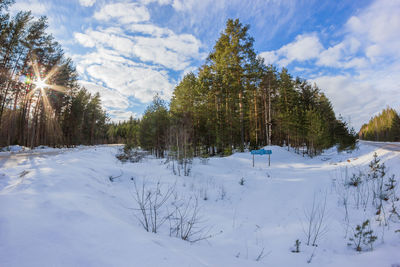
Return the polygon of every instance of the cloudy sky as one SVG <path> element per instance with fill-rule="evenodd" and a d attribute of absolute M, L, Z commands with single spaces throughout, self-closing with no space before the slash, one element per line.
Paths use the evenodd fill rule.
<path fill-rule="evenodd" d="M 156 92 L 166 100 L 170 98 L 174 87 L 184 74 L 198 68 L 212 48 L 228 18 L 239 18 L 243 24 L 251 24 L 250 33 L 255 39 L 255 50 L 269 63 L 288 68 L 291 74 L 316 82 L 332 101 L 336 113 L 340 114 L 358 130 L 362 123 L 388 105 L 400 110 L 400 0 L 351 0 L 343 1 L 297 0 L 141 0 L 135 1 L 89 0 L 16 0 L 13 10 L 32 10 L 35 15 L 48 15 L 50 31 L 63 46 L 68 56 L 74 60 L 83 85 L 92 92 L 100 92 L 105 107 L 114 121 L 126 119 L 131 115 L 140 116 Z"/>

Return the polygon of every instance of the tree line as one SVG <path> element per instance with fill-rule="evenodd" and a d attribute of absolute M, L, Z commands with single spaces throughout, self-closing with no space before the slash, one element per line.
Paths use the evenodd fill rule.
<path fill-rule="evenodd" d="M 18 12 L 15 16 L 11 16 L 8 9 L 14 2 L 13 0 L 0 0 L 0 147 L 17 144 L 32 147 L 40 145 L 46 145 L 57 146 L 62 145 L 93 144 L 107 141 L 107 117 L 105 112 L 102 108 L 99 94 L 91 94 L 77 84 L 78 76 L 72 61 L 65 56 L 61 46 L 52 35 L 47 33 L 48 23 L 46 17 L 35 18 L 30 12 Z"/>
<path fill-rule="evenodd" d="M 140 121 L 135 120 L 112 126 L 114 138 L 125 137 L 127 142 L 152 151 L 158 156 L 163 156 L 165 149 L 182 157 L 189 155 L 230 155 L 234 149 L 242 151 L 246 148 L 252 149 L 267 145 L 285 145 L 312 156 L 336 144 L 342 149 L 354 147 L 357 134 L 340 118 L 336 118 L 331 103 L 319 88 L 300 78 L 293 78 L 284 67 L 280 72 L 272 65 L 266 66 L 261 58 L 257 56 L 253 47 L 254 39 L 248 35 L 249 25 L 243 25 L 237 20 L 230 20 L 226 22 L 226 27 L 216 42 L 204 65 L 198 69 L 197 74 L 188 73 L 175 88 L 169 108 L 157 95 L 148 107 Z M 134 133 L 127 134 L 131 128 Z"/>
<path fill-rule="evenodd" d="M 376 141 L 390 141 L 395 142 L 400 141 L 400 117 L 398 113 L 393 109 L 388 107 L 379 114 L 371 118 L 370 121 L 362 126 L 359 132 L 359 138 L 363 140 Z"/>

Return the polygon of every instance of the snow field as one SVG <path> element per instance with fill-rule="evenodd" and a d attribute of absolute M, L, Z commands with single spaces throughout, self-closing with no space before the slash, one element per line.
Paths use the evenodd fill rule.
<path fill-rule="evenodd" d="M 393 233 L 400 225 L 393 223 L 383 230 L 374 219 L 373 209 L 369 208 L 364 212 L 354 206 L 354 196 L 349 197 L 350 225 L 361 224 L 364 219 L 371 219 L 373 229 L 378 238 L 374 245 L 374 250 L 360 253 L 347 246 L 345 212 L 341 201 L 340 184 L 347 170 L 348 174 L 366 169 L 375 151 L 389 168 L 388 172 L 400 176 L 400 153 L 383 150 L 362 143 L 359 149 L 350 153 L 337 153 L 333 148 L 322 155 L 311 159 L 276 146 L 272 147 L 271 167 L 267 167 L 267 156 L 256 156 L 254 169 L 250 153 L 239 153 L 223 158 L 210 158 L 207 164 L 202 164 L 199 159 L 194 159 L 190 177 L 173 175 L 171 163 L 165 163 L 165 159 L 146 158 L 140 163 L 122 163 L 114 157 L 119 148 L 102 146 L 68 151 L 63 153 L 31 157 L 0 167 L 0 266 L 311 266 L 389 266 L 400 263 L 400 234 Z M 169 236 L 169 221 L 164 222 L 157 234 L 146 232 L 135 217 L 138 213 L 132 178 L 140 185 L 145 182 L 148 189 L 154 188 L 159 181 L 163 190 L 175 184 L 175 193 L 161 210 L 164 215 L 174 201 L 185 201 L 196 196 L 199 204 L 200 227 L 204 227 L 204 232 L 213 236 L 209 239 L 193 243 Z M 319 205 L 326 196 L 326 210 L 324 224 L 326 231 L 317 241 L 318 247 L 306 246 L 306 237 L 303 230 L 307 225 L 305 213 L 310 212 L 314 198 Z M 300 253 L 290 252 L 297 238 L 301 241 Z M 243 177 L 244 185 L 238 184 Z M 118 177 L 111 181 L 110 177 Z"/>

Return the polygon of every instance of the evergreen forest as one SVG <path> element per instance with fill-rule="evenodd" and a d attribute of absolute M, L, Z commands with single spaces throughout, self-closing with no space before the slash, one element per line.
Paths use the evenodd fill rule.
<path fill-rule="evenodd" d="M 389 141 L 396 142 L 400 141 L 400 117 L 398 113 L 393 109 L 388 107 L 379 114 L 370 119 L 370 121 L 362 126 L 359 133 L 359 138 L 363 140 L 376 141 Z"/>

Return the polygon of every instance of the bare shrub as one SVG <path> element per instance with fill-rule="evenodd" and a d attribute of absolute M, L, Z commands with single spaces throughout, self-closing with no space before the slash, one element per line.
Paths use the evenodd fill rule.
<path fill-rule="evenodd" d="M 325 222 L 326 204 L 326 200 L 327 196 L 325 195 L 323 201 L 320 201 L 315 194 L 314 196 L 312 205 L 310 209 L 304 211 L 305 221 L 306 219 L 306 226 L 302 223 L 304 234 L 306 235 L 307 245 L 317 246 L 317 242 L 321 237 L 323 235 L 327 232 L 327 227 Z"/>
<path fill-rule="evenodd" d="M 121 177 L 122 177 L 123 173 L 121 169 L 121 174 L 117 176 L 108 175 L 110 176 L 108 177 L 111 183 L 112 182 L 113 182 L 117 179 Z"/>
<path fill-rule="evenodd" d="M 222 184 L 219 188 L 219 198 L 220 200 L 224 200 L 226 197 L 226 195 L 227 193 L 225 188 Z"/>
<path fill-rule="evenodd" d="M 212 237 L 209 233 L 209 227 L 203 226 L 203 222 L 200 218 L 199 213 L 199 206 L 197 197 L 190 197 L 188 201 L 183 200 L 173 203 L 174 210 L 169 217 L 170 229 L 170 236 L 175 236 L 192 243 L 207 239 Z"/>
<path fill-rule="evenodd" d="M 263 246 L 260 252 L 256 258 L 255 261 L 260 261 L 266 256 L 264 252 L 265 250 L 265 249 Z"/>
<path fill-rule="evenodd" d="M 135 193 L 134 191 L 133 198 L 138 206 L 137 210 L 140 212 L 135 215 L 143 227 L 147 232 L 151 232 L 156 233 L 161 225 L 169 218 L 170 214 L 163 212 L 162 209 L 175 190 L 175 185 L 169 186 L 164 190 L 163 190 L 160 182 L 158 181 L 155 188 L 150 188 L 144 180 L 141 186 L 138 185 L 135 179 L 133 179 Z"/>
<path fill-rule="evenodd" d="M 128 145 L 125 145 L 124 147 L 116 156 L 117 159 L 124 163 L 126 162 L 130 162 L 135 163 L 140 162 L 147 154 L 148 156 L 148 152 L 135 149 Z"/>

